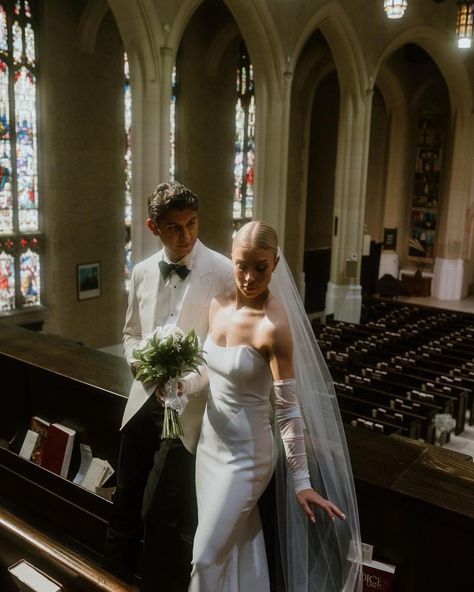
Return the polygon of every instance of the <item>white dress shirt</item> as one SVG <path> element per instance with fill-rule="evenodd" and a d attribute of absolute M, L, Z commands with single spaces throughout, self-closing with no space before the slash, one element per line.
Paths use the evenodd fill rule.
<path fill-rule="evenodd" d="M 182 280 L 176 272 L 172 272 L 165 281 L 160 274 L 158 286 L 155 326 L 175 325 L 179 314 L 186 289 L 189 282 L 190 274 Z M 175 263 L 178 265 L 184 265 L 191 271 L 193 266 L 196 246 L 194 246 L 192 251 L 186 256 Z M 164 248 L 162 260 L 170 264 L 171 262 Z"/>

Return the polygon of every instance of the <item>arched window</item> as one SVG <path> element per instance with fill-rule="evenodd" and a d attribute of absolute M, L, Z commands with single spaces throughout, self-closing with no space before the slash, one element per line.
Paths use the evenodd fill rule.
<path fill-rule="evenodd" d="M 38 180 L 37 125 L 37 74 L 35 22 L 32 12 L 33 4 L 26 0 L 1 0 L 0 5 L 0 312 L 14 311 L 40 305 L 42 300 L 41 262 L 40 251 L 42 239 L 40 231 Z"/>
<path fill-rule="evenodd" d="M 235 136 L 234 187 L 233 212 L 233 222 L 234 232 L 252 218 L 253 212 L 254 182 L 254 166 L 255 156 L 254 151 L 255 129 L 255 105 L 254 88 L 253 67 L 250 61 L 245 44 L 241 42 L 239 48 L 239 59 L 237 71 L 236 86 Z"/>
<path fill-rule="evenodd" d="M 124 167 L 125 177 L 125 210 L 124 214 L 125 228 L 125 288 L 127 292 L 129 291 L 132 266 L 132 239 L 131 235 L 132 213 L 132 164 L 131 141 L 132 107 L 128 56 L 124 52 L 124 75 L 125 79 L 124 86 L 124 114 L 125 148 Z"/>

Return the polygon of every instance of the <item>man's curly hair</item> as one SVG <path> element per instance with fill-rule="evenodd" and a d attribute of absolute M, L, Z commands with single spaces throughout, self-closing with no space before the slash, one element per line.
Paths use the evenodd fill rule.
<path fill-rule="evenodd" d="M 168 182 L 159 184 L 148 199 L 148 214 L 150 219 L 156 223 L 170 211 L 176 209 L 181 210 L 187 208 L 198 211 L 198 197 L 186 187 L 180 183 L 175 181 Z"/>

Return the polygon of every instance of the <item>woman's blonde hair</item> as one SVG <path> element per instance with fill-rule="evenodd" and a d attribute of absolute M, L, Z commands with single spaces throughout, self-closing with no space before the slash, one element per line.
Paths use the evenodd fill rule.
<path fill-rule="evenodd" d="M 275 229 L 262 221 L 252 221 L 247 223 L 238 230 L 233 240 L 232 248 L 239 246 L 255 248 L 260 248 L 272 251 L 277 257 L 278 249 L 278 238 Z"/>

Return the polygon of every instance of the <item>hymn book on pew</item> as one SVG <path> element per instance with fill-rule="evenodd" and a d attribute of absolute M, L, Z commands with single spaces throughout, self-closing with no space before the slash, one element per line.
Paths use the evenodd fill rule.
<path fill-rule="evenodd" d="M 395 566 L 384 562 L 373 559 L 373 545 L 362 543 L 362 560 L 363 583 L 362 592 L 395 592 Z"/>

